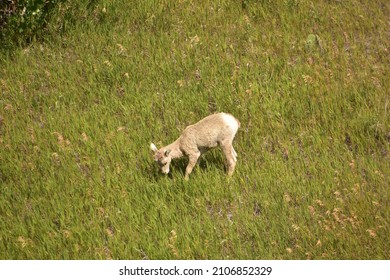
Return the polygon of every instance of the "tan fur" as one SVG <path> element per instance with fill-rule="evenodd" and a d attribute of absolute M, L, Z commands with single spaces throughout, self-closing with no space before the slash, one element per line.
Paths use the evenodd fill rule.
<path fill-rule="evenodd" d="M 237 159 L 236 160 L 237 155 L 232 145 L 233 140 L 240 125 L 240 122 L 230 114 L 222 113 L 217 113 L 204 118 L 195 124 L 186 127 L 181 136 L 175 141 L 169 145 L 157 150 L 153 143 L 150 148 L 155 152 L 154 159 L 159 163 L 163 173 L 169 173 L 169 166 L 172 159 L 181 157 L 185 154 L 189 159 L 189 160 L 186 170 L 185 177 L 188 181 L 189 176 L 197 162 L 200 155 L 212 148 L 220 146 L 227 160 L 227 171 L 229 176 L 233 175 Z"/>

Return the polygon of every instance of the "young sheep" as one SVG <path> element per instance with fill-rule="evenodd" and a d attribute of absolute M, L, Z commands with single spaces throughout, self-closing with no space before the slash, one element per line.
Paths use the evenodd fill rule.
<path fill-rule="evenodd" d="M 240 125 L 240 123 L 235 117 L 230 114 L 224 113 L 218 113 L 206 117 L 195 124 L 186 127 L 180 137 L 172 143 L 159 149 L 152 142 L 150 147 L 154 154 L 154 159 L 159 165 L 163 173 L 168 174 L 170 170 L 169 168 L 172 159 L 179 158 L 183 156 L 188 156 L 189 160 L 185 173 L 185 179 L 188 180 L 189 176 L 197 162 L 198 158 L 205 152 L 212 148 L 220 146 L 227 160 L 227 172 L 228 176 L 232 175 L 234 171 L 237 159 L 237 155 L 232 145 L 233 140 Z"/>

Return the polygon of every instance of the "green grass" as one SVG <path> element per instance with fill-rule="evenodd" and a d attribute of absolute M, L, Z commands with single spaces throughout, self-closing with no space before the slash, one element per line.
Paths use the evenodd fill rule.
<path fill-rule="evenodd" d="M 61 4 L 57 17 L 53 17 L 45 38 L 0 59 L 0 259 L 386 259 L 390 257 L 389 100 L 388 1 L 156 1 L 110 1 L 106 0 L 84 8 L 81 2 L 73 17 L 68 17 L 70 3 Z M 176 139 L 187 126 L 216 111 L 230 112 L 242 122 L 235 141 L 238 163 L 234 176 L 227 180 L 224 170 L 224 159 L 219 149 L 204 155 L 192 174 L 189 182 L 184 181 L 185 159 L 173 163 L 171 177 L 159 174 L 149 149 L 150 142 L 165 145 Z"/>

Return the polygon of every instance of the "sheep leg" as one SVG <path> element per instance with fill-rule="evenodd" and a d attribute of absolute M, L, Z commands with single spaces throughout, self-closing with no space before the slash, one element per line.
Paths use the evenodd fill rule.
<path fill-rule="evenodd" d="M 198 151 L 197 153 L 189 155 L 189 160 L 188 164 L 186 168 L 185 175 L 185 180 L 189 180 L 189 176 L 197 162 L 199 157 L 200 157 L 201 153 Z"/>
<path fill-rule="evenodd" d="M 237 155 L 236 150 L 235 152 L 233 145 L 232 148 L 232 152 L 235 163 L 237 160 Z"/>
<path fill-rule="evenodd" d="M 236 164 L 236 155 L 237 155 L 232 145 L 232 141 L 227 141 L 223 143 L 221 143 L 221 147 L 226 158 L 227 162 L 227 175 L 230 176 L 234 173 L 235 168 Z"/>

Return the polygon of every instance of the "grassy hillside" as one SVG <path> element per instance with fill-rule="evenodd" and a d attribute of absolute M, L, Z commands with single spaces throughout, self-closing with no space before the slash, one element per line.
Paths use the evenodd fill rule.
<path fill-rule="evenodd" d="M 389 68 L 390 63 L 388 26 L 390 6 L 388 1 L 294 1 L 232 1 L 130 1 L 98 0 L 76 4 L 62 3 L 48 26 L 46 37 L 14 52 L 0 56 L 0 259 L 390 259 Z M 151 140 L 160 146 L 175 140 L 186 126 L 214 112 L 230 112 L 242 122 L 234 144 L 238 157 L 236 172 L 230 180 L 225 177 L 223 153 L 215 150 L 203 156 L 188 182 L 184 181 L 185 159 L 173 162 L 171 177 L 160 174 L 149 149 Z"/>

